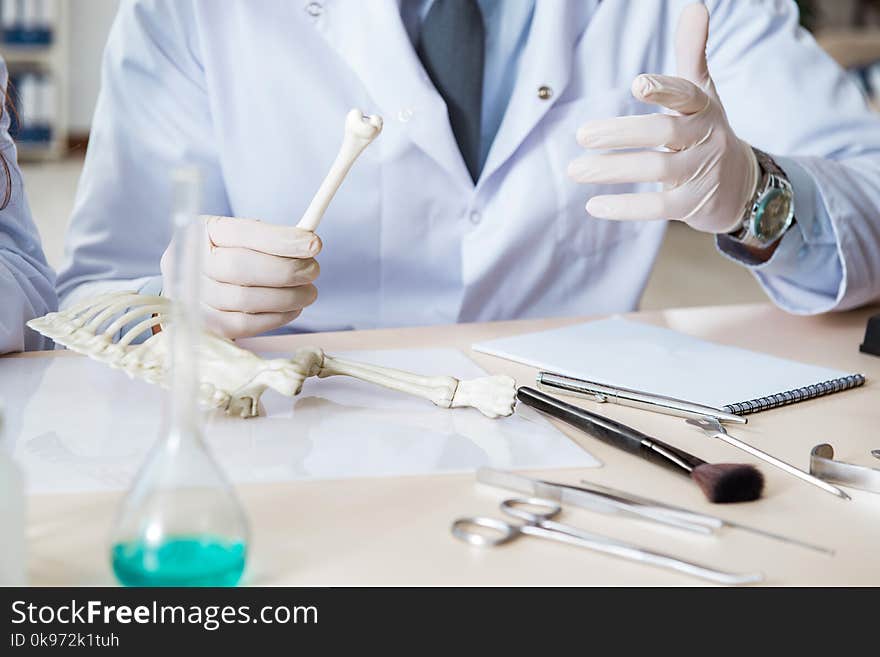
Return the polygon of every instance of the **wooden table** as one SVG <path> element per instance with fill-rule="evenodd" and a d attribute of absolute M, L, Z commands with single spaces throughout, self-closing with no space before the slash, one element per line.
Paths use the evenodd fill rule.
<path fill-rule="evenodd" d="M 498 549 L 480 549 L 460 543 L 449 534 L 450 522 L 461 515 L 496 515 L 503 492 L 476 485 L 471 474 L 294 482 L 239 487 L 252 522 L 252 549 L 247 583 L 257 585 L 696 585 L 698 580 L 549 542 L 525 538 Z M 709 539 L 580 510 L 565 510 L 566 522 L 733 571 L 763 571 L 768 585 L 880 585 L 880 495 L 849 489 L 854 499 L 848 503 L 763 465 L 767 481 L 765 497 L 758 502 L 729 506 L 711 506 L 688 480 L 583 436 L 570 435 L 605 464 L 600 468 L 542 472 L 553 479 L 576 482 L 582 477 L 837 549 L 833 558 L 733 529 Z M 868 383 L 859 389 L 756 415 L 736 435 L 786 460 L 807 469 L 811 447 L 826 440 L 835 447 L 837 458 L 866 465 L 880 465 L 868 452 L 880 446 L 880 405 L 875 381 L 880 377 L 880 358 L 858 353 L 867 317 L 878 309 L 808 318 L 787 315 L 766 304 L 672 310 L 633 314 L 634 318 L 719 342 L 867 375 Z M 29 582 L 35 585 L 112 584 L 106 542 L 119 494 L 35 495 L 28 500 Z M 511 374 L 522 384 L 532 384 L 535 372 L 530 368 L 469 351 L 469 345 L 479 340 L 564 325 L 584 320 L 572 318 L 449 326 L 271 337 L 248 340 L 245 346 L 279 352 L 316 342 L 328 350 L 439 347 L 458 347 L 490 372 Z M 600 411 L 712 461 L 750 461 L 750 457 L 717 441 L 709 440 L 679 419 L 606 404 Z"/>

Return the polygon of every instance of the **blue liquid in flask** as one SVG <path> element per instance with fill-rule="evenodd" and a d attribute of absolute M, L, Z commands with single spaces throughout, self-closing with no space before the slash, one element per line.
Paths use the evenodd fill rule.
<path fill-rule="evenodd" d="M 172 300 L 162 311 L 168 316 L 163 329 L 170 351 L 170 390 L 168 394 L 162 435 L 147 457 L 121 505 L 110 543 L 110 556 L 113 570 L 120 583 L 126 586 L 206 587 L 233 586 L 239 582 L 245 567 L 248 526 L 245 512 L 203 439 L 198 404 L 200 385 L 199 366 L 202 335 L 199 286 L 201 275 L 200 258 L 204 228 L 198 214 L 200 199 L 200 176 L 196 170 L 183 168 L 173 176 L 173 274 L 168 282 Z"/>
<path fill-rule="evenodd" d="M 223 587 L 234 586 L 239 582 L 245 566 L 246 556 L 246 544 L 239 541 L 230 541 L 213 535 L 182 535 L 169 537 L 159 543 L 153 544 L 141 540 L 117 543 L 111 549 L 113 571 L 120 583 L 125 586 L 142 587 L 164 586 L 203 587 Z"/>

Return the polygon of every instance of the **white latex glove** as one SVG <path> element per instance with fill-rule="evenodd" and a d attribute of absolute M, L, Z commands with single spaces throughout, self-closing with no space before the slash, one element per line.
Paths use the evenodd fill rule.
<path fill-rule="evenodd" d="M 569 176 L 582 183 L 623 183 L 662 182 L 664 191 L 632 194 L 600 195 L 590 199 L 585 208 L 594 217 L 613 220 L 674 219 L 684 221 L 697 230 L 715 233 L 729 232 L 738 226 L 755 193 L 759 169 L 752 148 L 737 137 L 731 128 L 709 73 L 705 54 L 709 22 L 708 11 L 701 3 L 685 7 L 678 24 L 675 43 L 678 77 L 645 74 L 635 77 L 631 92 L 639 100 L 664 106 L 675 113 L 622 117 L 592 121 L 582 126 L 577 133 L 578 144 L 590 149 L 649 149 L 636 151 L 588 154 L 571 162 L 568 169 Z"/>
<path fill-rule="evenodd" d="M 205 230 L 204 237 L 202 295 L 206 328 L 229 339 L 256 335 L 284 325 L 299 316 L 303 308 L 313 303 L 317 297 L 317 289 L 312 283 L 319 275 L 319 265 L 314 258 L 321 250 L 322 242 L 315 233 L 294 227 L 275 225 L 249 219 L 214 216 L 203 216 Z M 161 258 L 160 268 L 164 279 L 169 281 L 172 249 L 170 244 Z"/>

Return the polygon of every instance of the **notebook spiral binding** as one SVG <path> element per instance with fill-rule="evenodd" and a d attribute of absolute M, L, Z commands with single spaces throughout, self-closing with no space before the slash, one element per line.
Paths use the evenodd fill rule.
<path fill-rule="evenodd" d="M 861 373 L 843 377 L 772 395 L 738 403 L 724 406 L 725 411 L 738 415 L 745 415 L 799 402 L 834 393 L 858 387 L 865 383 L 865 378 Z"/>

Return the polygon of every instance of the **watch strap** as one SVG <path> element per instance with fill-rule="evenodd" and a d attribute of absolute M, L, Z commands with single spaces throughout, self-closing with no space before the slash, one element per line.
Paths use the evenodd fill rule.
<path fill-rule="evenodd" d="M 792 187 L 785 172 L 781 169 L 771 156 L 756 148 L 752 148 L 756 158 L 761 176 L 754 196 L 749 206 L 746 210 L 744 218 L 739 228 L 727 234 L 728 237 L 746 246 L 760 248 L 767 247 L 780 239 L 791 224 L 791 221 L 780 234 L 768 237 L 761 234 L 759 228 L 756 224 L 766 195 L 773 189 L 780 190 L 792 195 Z"/>

